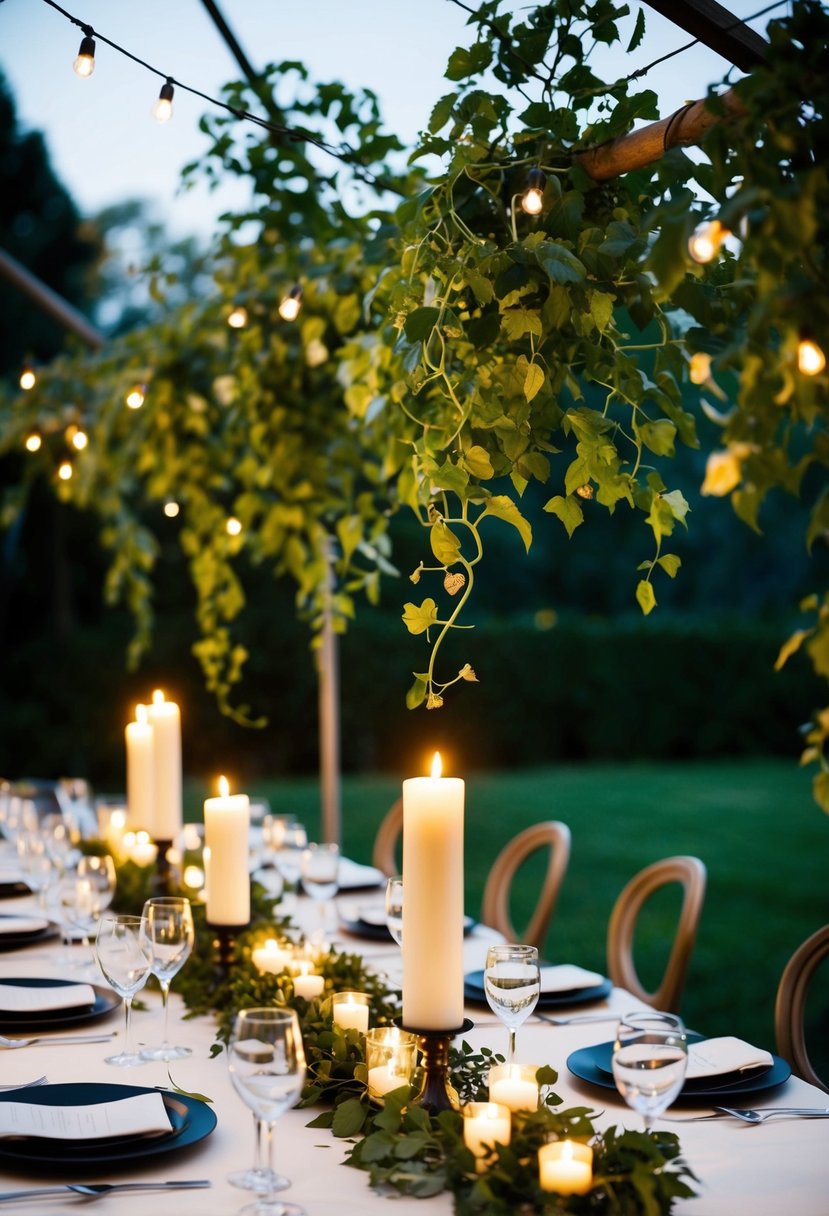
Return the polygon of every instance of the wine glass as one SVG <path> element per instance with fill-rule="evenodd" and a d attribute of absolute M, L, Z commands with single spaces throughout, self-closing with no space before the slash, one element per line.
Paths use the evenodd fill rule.
<path fill-rule="evenodd" d="M 109 907 L 114 897 L 116 886 L 116 871 L 113 858 L 108 853 L 98 856 L 82 856 L 73 875 L 64 880 L 61 904 L 72 927 L 81 930 L 83 944 L 87 957 L 80 967 L 94 967 L 94 960 L 89 957 L 90 945 L 89 935 L 101 916 Z"/>
<path fill-rule="evenodd" d="M 283 897 L 286 906 L 293 906 L 301 874 L 301 866 L 302 854 L 307 845 L 307 835 L 303 824 L 293 823 L 286 826 L 284 834 L 274 856 L 275 864 L 284 882 Z"/>
<path fill-rule="evenodd" d="M 508 1062 L 515 1058 L 516 1032 L 533 1011 L 540 995 L 540 972 L 537 947 L 521 944 L 499 944 L 488 947 L 484 975 L 484 985 L 487 1003 L 509 1030 Z"/>
<path fill-rule="evenodd" d="M 164 1031 L 162 1045 L 143 1049 L 140 1053 L 142 1060 L 172 1060 L 190 1055 L 190 1048 L 170 1044 L 168 1030 L 169 1024 L 168 1001 L 171 982 L 191 954 L 195 939 L 194 923 L 190 901 L 184 897 L 154 897 L 144 902 L 143 913 L 146 923 L 143 932 L 151 958 L 151 971 L 159 981 L 162 997 Z"/>
<path fill-rule="evenodd" d="M 402 946 L 403 918 L 403 877 L 392 877 L 387 880 L 385 900 L 386 924 L 390 934 L 398 945 Z"/>
<path fill-rule="evenodd" d="M 112 988 L 123 998 L 125 1013 L 125 1036 L 123 1052 L 106 1058 L 107 1063 L 118 1066 L 129 1066 L 143 1063 L 141 1057 L 134 1051 L 131 1040 L 131 1014 L 133 997 L 144 985 L 150 973 L 152 959 L 146 936 L 146 917 L 116 914 L 106 914 L 100 919 L 95 946 L 97 961 L 103 975 Z"/>
<path fill-rule="evenodd" d="M 646 1132 L 650 1130 L 654 1119 L 670 1105 L 681 1091 L 686 1073 L 688 1057 L 687 1037 L 683 1022 L 677 1015 L 656 1011 L 646 1011 L 628 1014 L 619 1022 L 613 1047 L 612 1070 L 616 1086 L 626 1103 L 643 1116 Z"/>
<path fill-rule="evenodd" d="M 312 843 L 304 850 L 301 857 L 301 877 L 303 889 L 320 907 L 320 930 L 324 939 L 326 924 L 326 910 L 337 893 L 339 886 L 340 849 L 338 845 L 333 843 Z"/>
<path fill-rule="evenodd" d="M 256 1178 L 252 1188 L 258 1192 L 258 1201 L 241 1209 L 240 1216 L 304 1216 L 304 1209 L 294 1204 L 281 1203 L 275 1193 L 290 1186 L 290 1181 L 273 1170 L 274 1122 L 299 1099 L 305 1079 L 306 1065 L 300 1026 L 295 1011 L 271 1007 L 244 1010 L 237 1014 L 228 1045 L 228 1061 L 230 1077 L 235 1090 L 254 1114 L 257 1132 L 257 1150 L 263 1136 L 266 1144 L 266 1166 L 257 1165 L 250 1173 Z M 237 1176 L 232 1174 L 230 1180 L 238 1185 Z"/>

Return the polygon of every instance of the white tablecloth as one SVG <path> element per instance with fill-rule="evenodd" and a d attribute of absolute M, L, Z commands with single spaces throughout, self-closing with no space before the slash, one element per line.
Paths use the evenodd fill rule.
<path fill-rule="evenodd" d="M 671 1125 L 680 1135 L 685 1157 L 700 1180 L 698 1197 L 676 1204 L 679 1216 L 777 1216 L 826 1216 L 829 1211 L 829 1120 L 789 1120 L 753 1127 L 727 1120 Z M 144 1216 L 151 1211 L 179 1216 L 231 1216 L 253 1197 L 227 1184 L 226 1175 L 252 1163 L 253 1117 L 230 1086 L 224 1055 L 208 1058 L 215 1031 L 210 1018 L 183 1022 L 173 983 L 171 1022 L 176 1038 L 192 1047 L 193 1055 L 170 1065 L 176 1085 L 211 1096 L 219 1122 L 214 1133 L 196 1146 L 156 1157 L 117 1174 L 91 1168 L 79 1181 L 209 1178 L 211 1190 L 115 1195 L 95 1202 L 96 1216 Z M 450 1216 L 452 1199 L 446 1195 L 427 1200 L 381 1198 L 370 1191 L 365 1173 L 341 1165 L 347 1147 L 323 1130 L 310 1130 L 305 1126 L 317 1111 L 291 1111 L 276 1124 L 277 1165 L 294 1183 L 284 1197 L 303 1205 L 310 1216 L 375 1216 Z M 168 1086 L 167 1065 L 156 1062 L 125 1069 L 108 1066 L 103 1058 L 113 1050 L 106 1043 L 74 1046 L 43 1046 L 0 1051 L 0 1084 L 22 1083 L 45 1073 L 51 1083 L 85 1081 Z M 612 1037 L 613 1016 L 605 1023 L 558 1027 L 532 1020 L 518 1034 L 518 1057 L 526 1063 L 550 1064 L 560 1072 L 556 1089 L 568 1105 L 588 1103 L 605 1109 L 597 1125 L 642 1125 L 612 1090 L 598 1091 L 569 1075 L 565 1059 L 574 1049 Z M 49 961 L 58 946 L 52 943 L 25 950 L 0 954 L 0 978 L 31 976 L 74 977 Z M 760 1095 L 754 1105 L 829 1106 L 827 1095 L 794 1078 L 770 1095 Z M 470 1044 L 505 1051 L 506 1032 L 488 1011 L 469 1010 L 478 1023 L 468 1036 Z M 158 1043 L 162 1034 L 159 999 L 146 993 L 151 1010 L 135 1013 L 134 1028 L 138 1041 Z M 26 1201 L 25 1212 L 30 1216 L 75 1210 L 84 1200 L 64 1197 Z M 491 931 L 479 928 L 466 941 L 466 969 L 481 968 Z M 398 948 L 366 943 L 366 951 L 391 973 L 399 966 Z M 22 1189 L 46 1180 L 1 1170 L 0 1191 Z M 589 1011 L 625 1012 L 635 1001 L 617 989 L 607 1002 Z M 118 1010 L 105 1021 L 77 1031 L 118 1028 L 121 1041 L 122 1015 Z M 27 900 L 0 904 L 0 911 L 25 910 Z M 679 1106 L 670 1113 L 678 1117 L 691 1112 Z M 4 1205 L 16 1213 L 16 1203 Z"/>

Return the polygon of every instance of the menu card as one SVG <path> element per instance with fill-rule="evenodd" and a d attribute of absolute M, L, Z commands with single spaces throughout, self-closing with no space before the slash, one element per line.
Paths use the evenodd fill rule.
<path fill-rule="evenodd" d="M 572 964 L 562 964 L 553 966 L 545 966 L 540 968 L 541 980 L 541 992 L 546 993 L 551 993 L 568 991 L 579 988 L 596 986 L 602 983 L 605 978 L 601 975 Z"/>
<path fill-rule="evenodd" d="M 0 984 L 0 1011 L 8 1013 L 29 1013 L 91 1006 L 95 1004 L 96 996 L 93 987 L 88 984 L 75 984 L 38 987 L 10 984 Z"/>
<path fill-rule="evenodd" d="M 0 1138 L 35 1137 L 62 1140 L 89 1140 L 140 1135 L 171 1131 L 171 1126 L 161 1093 L 149 1092 L 120 1100 L 89 1105 L 58 1106 L 15 1102 L 0 1102 Z"/>
<path fill-rule="evenodd" d="M 773 1057 L 767 1050 L 759 1049 L 733 1035 L 703 1040 L 689 1045 L 686 1080 L 731 1073 L 755 1068 L 772 1067 Z"/>

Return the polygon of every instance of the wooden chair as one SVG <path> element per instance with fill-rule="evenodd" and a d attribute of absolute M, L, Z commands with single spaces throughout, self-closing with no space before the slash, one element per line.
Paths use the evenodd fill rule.
<path fill-rule="evenodd" d="M 484 923 L 498 930 L 511 942 L 522 942 L 541 947 L 551 919 L 561 884 L 569 862 L 571 834 L 566 824 L 558 821 L 545 821 L 531 826 L 518 833 L 500 852 L 488 875 L 483 896 L 481 918 Z M 515 930 L 510 913 L 510 895 L 512 883 L 519 868 L 531 854 L 545 847 L 549 850 L 547 868 L 536 905 L 526 930 L 519 934 Z"/>
<path fill-rule="evenodd" d="M 829 1085 L 817 1075 L 810 1061 L 806 1045 L 804 1019 L 808 990 L 816 969 L 829 953 L 829 924 L 818 930 L 803 942 L 794 953 L 783 971 L 776 995 L 775 1012 L 775 1033 L 778 1053 L 788 1061 L 797 1076 L 829 1093 Z"/>
<path fill-rule="evenodd" d="M 389 878 L 401 874 L 401 868 L 397 858 L 397 845 L 402 834 L 403 818 L 403 805 L 402 798 L 398 798 L 392 805 L 382 821 L 375 837 L 372 856 L 372 864 Z"/>
<path fill-rule="evenodd" d="M 628 882 L 617 899 L 610 918 L 607 941 L 607 959 L 608 973 L 614 984 L 625 989 L 654 1008 L 678 1012 L 704 899 L 706 883 L 706 868 L 700 860 L 691 856 L 676 856 L 659 861 L 643 869 Z M 639 979 L 633 960 L 633 941 L 637 919 L 644 903 L 655 891 L 672 882 L 679 882 L 683 889 L 683 900 L 674 940 L 662 980 L 654 992 L 648 992 Z"/>

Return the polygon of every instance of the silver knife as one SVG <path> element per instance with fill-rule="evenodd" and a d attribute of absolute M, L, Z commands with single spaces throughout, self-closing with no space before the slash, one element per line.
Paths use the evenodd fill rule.
<path fill-rule="evenodd" d="M 64 1184 L 20 1191 L 0 1193 L 0 1201 L 73 1193 L 94 1197 L 101 1196 L 118 1191 L 138 1191 L 207 1188 L 212 1185 L 209 1180 L 177 1181 L 160 1182 L 100 1184 Z"/>

